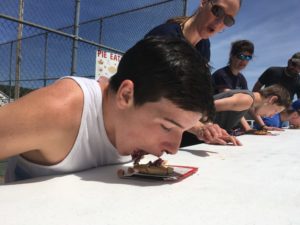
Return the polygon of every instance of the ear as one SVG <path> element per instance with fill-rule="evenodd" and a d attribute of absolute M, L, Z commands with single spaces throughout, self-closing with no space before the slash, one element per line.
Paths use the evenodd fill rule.
<path fill-rule="evenodd" d="M 269 98 L 267 102 L 270 104 L 274 104 L 278 99 L 278 97 L 276 96 L 273 96 L 269 97 Z"/>
<path fill-rule="evenodd" d="M 129 107 L 134 104 L 134 83 L 130 80 L 124 80 L 121 84 L 117 92 L 116 97 L 118 107 L 122 109 Z"/>

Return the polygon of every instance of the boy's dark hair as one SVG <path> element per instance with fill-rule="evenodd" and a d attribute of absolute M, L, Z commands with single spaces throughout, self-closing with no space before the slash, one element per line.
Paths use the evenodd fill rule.
<path fill-rule="evenodd" d="M 188 111 L 201 112 L 203 116 L 212 119 L 215 111 L 212 91 L 210 70 L 205 61 L 192 45 L 181 39 L 169 37 L 148 37 L 138 42 L 124 54 L 119 64 L 117 72 L 110 80 L 110 89 L 116 92 L 123 81 L 127 79 L 134 83 L 134 99 L 135 105 L 139 106 L 147 102 L 153 102 L 158 101 L 162 98 L 166 98 L 181 108 Z"/>
<path fill-rule="evenodd" d="M 276 84 L 264 88 L 258 91 L 261 95 L 265 98 L 273 96 L 277 96 L 278 98 L 274 103 L 278 105 L 279 106 L 283 106 L 288 109 L 291 103 L 290 95 L 288 90 L 282 86 L 277 84 Z"/>
<path fill-rule="evenodd" d="M 254 53 L 254 45 L 251 41 L 247 40 L 239 40 L 231 43 L 231 48 L 229 57 L 229 61 L 228 64 L 232 63 L 231 62 L 231 58 L 232 56 L 236 56 L 242 53 L 243 52 L 248 52 L 252 54 Z"/>

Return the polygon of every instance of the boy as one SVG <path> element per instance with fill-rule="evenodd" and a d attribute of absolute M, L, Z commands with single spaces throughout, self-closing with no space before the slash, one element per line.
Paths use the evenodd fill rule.
<path fill-rule="evenodd" d="M 300 99 L 296 100 L 290 105 L 290 107 L 279 113 L 278 113 L 271 117 L 264 117 L 262 118 L 265 125 L 265 126 L 270 127 L 280 128 L 287 127 L 295 128 L 299 128 L 300 122 Z"/>
<path fill-rule="evenodd" d="M 152 154 L 159 157 L 164 153 L 176 154 L 183 131 L 188 130 L 202 118 L 208 118 L 214 114 L 214 110 L 209 69 L 196 50 L 187 43 L 179 39 L 169 38 L 149 38 L 139 42 L 125 53 L 120 62 L 117 72 L 108 82 L 103 78 L 99 82 L 85 78 L 71 77 L 64 78 L 47 87 L 39 89 L 0 109 L 0 159 L 10 158 L 6 175 L 6 182 L 47 175 L 55 175 L 76 172 L 104 165 L 126 162 L 130 159 L 124 156 L 136 154 Z"/>

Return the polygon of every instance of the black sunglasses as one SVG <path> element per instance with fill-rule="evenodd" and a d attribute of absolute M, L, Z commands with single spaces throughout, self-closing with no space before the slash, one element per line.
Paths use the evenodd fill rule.
<path fill-rule="evenodd" d="M 241 60 L 249 61 L 252 60 L 252 55 L 237 54 L 236 57 Z"/>
<path fill-rule="evenodd" d="M 212 7 L 211 6 L 211 11 L 214 16 L 218 18 L 223 18 L 223 23 L 228 27 L 232 26 L 233 24 L 234 26 L 235 21 L 233 17 L 229 15 L 227 15 L 222 7 L 214 4 L 213 1 L 208 1 L 211 3 Z"/>

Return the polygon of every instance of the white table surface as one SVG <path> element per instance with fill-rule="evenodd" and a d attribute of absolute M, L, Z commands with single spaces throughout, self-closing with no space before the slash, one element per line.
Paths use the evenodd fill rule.
<path fill-rule="evenodd" d="M 178 183 L 173 183 L 119 179 L 115 172 L 121 166 L 108 166 L 76 174 L 57 177 L 47 177 L 35 179 L 22 183 L 0 186 L 0 225 L 51 225 L 55 224 L 70 225 L 92 225 L 96 224 L 107 225 L 170 225 L 201 224 L 212 225 L 300 225 L 300 130 L 286 130 L 278 136 L 257 136 L 245 135 L 238 138 L 244 143 L 243 147 L 209 145 L 203 144 L 187 147 L 174 156 L 163 156 L 171 164 L 195 166 L 200 168 L 197 173 Z"/>

